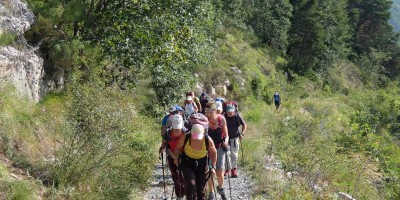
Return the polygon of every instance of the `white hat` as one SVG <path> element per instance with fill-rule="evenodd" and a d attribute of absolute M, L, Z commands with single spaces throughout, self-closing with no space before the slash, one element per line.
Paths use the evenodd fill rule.
<path fill-rule="evenodd" d="M 186 100 L 190 101 L 193 100 L 191 96 L 187 96 L 186 99 Z"/>
<path fill-rule="evenodd" d="M 173 115 L 172 119 L 171 117 L 172 127 L 174 129 L 182 129 L 184 124 L 183 123 L 183 119 L 181 115 L 177 114 L 175 115 Z"/>
<path fill-rule="evenodd" d="M 203 126 L 199 124 L 194 124 L 192 127 L 191 131 L 191 135 L 192 139 L 198 140 L 202 140 L 204 136 L 204 132 L 205 130 Z"/>
<path fill-rule="evenodd" d="M 217 108 L 217 110 L 222 111 L 223 109 L 222 102 L 218 101 L 216 101 L 215 104 Z"/>

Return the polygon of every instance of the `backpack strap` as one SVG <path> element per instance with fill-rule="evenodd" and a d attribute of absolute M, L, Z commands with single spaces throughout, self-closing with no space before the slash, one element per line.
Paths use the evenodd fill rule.
<path fill-rule="evenodd" d="M 185 148 L 186 144 L 188 141 L 191 134 L 189 133 L 185 135 L 184 144 L 182 148 L 183 150 Z"/>

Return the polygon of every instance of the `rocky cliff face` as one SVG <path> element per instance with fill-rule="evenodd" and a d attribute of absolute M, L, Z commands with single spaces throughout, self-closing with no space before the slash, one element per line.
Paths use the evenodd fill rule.
<path fill-rule="evenodd" d="M 34 21 L 34 14 L 28 9 L 27 5 L 19 0 L 0 0 L 0 40 L 5 35 L 17 38 L 20 38 L 8 46 L 0 46 L 0 86 L 10 82 L 14 86 L 20 94 L 36 102 L 40 100 L 42 88 L 42 79 L 44 75 L 43 64 L 43 60 L 37 55 L 32 47 L 30 47 L 24 42 L 23 35 L 30 27 Z"/>

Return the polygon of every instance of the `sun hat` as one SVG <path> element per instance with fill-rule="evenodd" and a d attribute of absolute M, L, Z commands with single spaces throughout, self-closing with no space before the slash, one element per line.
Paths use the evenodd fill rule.
<path fill-rule="evenodd" d="M 183 119 L 181 115 L 177 114 L 173 116 L 171 120 L 172 124 L 172 128 L 175 129 L 182 129 L 184 124 L 183 123 Z"/>
<path fill-rule="evenodd" d="M 223 109 L 222 102 L 218 101 L 215 102 L 216 108 L 218 111 L 222 111 Z"/>
<path fill-rule="evenodd" d="M 232 105 L 228 105 L 226 109 L 226 112 L 234 112 L 235 111 L 235 107 Z"/>
<path fill-rule="evenodd" d="M 203 126 L 199 124 L 194 124 L 192 127 L 191 131 L 191 135 L 192 139 L 198 140 L 202 140 L 204 136 L 204 131 L 205 131 Z"/>

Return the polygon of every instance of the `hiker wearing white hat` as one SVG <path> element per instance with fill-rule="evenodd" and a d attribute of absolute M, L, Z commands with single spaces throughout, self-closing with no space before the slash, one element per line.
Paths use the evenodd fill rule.
<path fill-rule="evenodd" d="M 174 164 L 174 160 L 179 158 L 175 151 L 176 147 L 180 139 L 184 138 L 184 134 L 185 130 L 182 116 L 178 114 L 171 116 L 170 120 L 172 125 L 170 129 L 169 127 L 164 135 L 162 144 L 159 151 L 161 153 L 166 150 L 167 154 L 168 165 L 171 172 L 172 179 L 174 183 L 174 187 L 175 193 L 178 198 L 182 198 L 185 192 L 182 174 L 178 167 Z"/>
<path fill-rule="evenodd" d="M 193 98 L 192 96 L 188 95 L 187 97 L 186 95 L 186 98 L 185 102 L 183 106 L 183 108 L 185 112 L 185 116 L 186 118 L 193 114 L 198 112 L 198 108 L 196 104 L 194 103 Z"/>
<path fill-rule="evenodd" d="M 176 154 L 181 153 L 180 160 L 180 164 L 177 159 L 174 161 L 176 165 L 180 166 L 182 170 L 185 182 L 185 195 L 188 200 L 192 200 L 199 199 L 197 200 L 205 199 L 205 186 L 208 178 L 212 178 L 215 174 L 215 168 L 216 164 L 217 154 L 213 141 L 208 136 L 205 132 L 204 126 L 198 124 L 194 124 L 191 129 L 190 133 L 180 139 L 176 147 L 175 152 Z"/>

